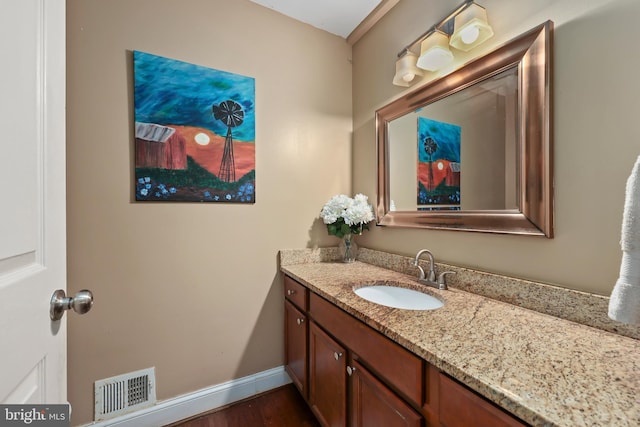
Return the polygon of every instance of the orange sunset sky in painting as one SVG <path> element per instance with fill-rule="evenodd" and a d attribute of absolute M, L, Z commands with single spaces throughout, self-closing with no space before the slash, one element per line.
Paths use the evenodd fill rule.
<path fill-rule="evenodd" d="M 191 157 L 200 165 L 216 176 L 218 176 L 224 148 L 225 138 L 215 134 L 209 130 L 200 127 L 180 126 L 170 125 L 185 139 L 186 145 L 187 155 Z M 234 141 L 233 145 L 236 179 L 239 179 L 247 173 L 255 169 L 255 144 L 252 142 Z"/>

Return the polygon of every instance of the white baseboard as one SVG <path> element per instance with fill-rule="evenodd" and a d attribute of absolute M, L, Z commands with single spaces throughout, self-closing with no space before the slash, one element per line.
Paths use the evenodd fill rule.
<path fill-rule="evenodd" d="M 157 427 L 173 423 L 229 404 L 287 384 L 292 381 L 282 366 L 230 381 L 160 402 L 152 407 L 147 408 L 111 419 L 87 424 L 92 427 L 105 427 L 109 426 L 126 427 Z"/>

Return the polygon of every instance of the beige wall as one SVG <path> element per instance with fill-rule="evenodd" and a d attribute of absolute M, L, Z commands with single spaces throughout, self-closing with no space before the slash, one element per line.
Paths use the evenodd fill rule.
<path fill-rule="evenodd" d="M 475 233 L 374 227 L 360 239 L 361 245 L 412 256 L 421 248 L 430 248 L 440 261 L 546 282 L 574 289 L 609 295 L 617 277 L 621 255 L 619 244 L 625 183 L 635 160 L 640 153 L 640 129 L 637 124 L 640 107 L 640 85 L 637 78 L 640 60 L 637 50 L 640 31 L 635 19 L 640 15 L 640 3 L 635 0 L 524 0 L 518 1 L 482 0 L 496 35 L 480 52 L 489 50 L 549 19 L 555 21 L 555 151 L 555 238 L 551 240 L 543 238 Z M 399 88 L 391 84 L 397 52 L 458 5 L 459 0 L 403 0 L 353 47 L 354 142 L 353 189 L 374 197 L 376 192 L 375 111 L 412 88 Z"/>
<path fill-rule="evenodd" d="M 350 191 L 352 113 L 350 47 L 340 38 L 292 20 L 245 0 L 71 0 L 67 2 L 68 48 L 68 287 L 71 294 L 84 287 L 92 289 L 96 298 L 93 310 L 85 316 L 69 316 L 69 399 L 73 407 L 73 425 L 93 420 L 93 381 L 155 365 L 159 401 L 283 364 L 283 348 L 281 286 L 277 270 L 277 250 L 336 243 L 316 220 L 323 204 L 334 194 Z M 132 49 L 256 78 L 256 204 L 250 205 L 167 203 L 137 203 L 133 201 L 133 146 Z"/>

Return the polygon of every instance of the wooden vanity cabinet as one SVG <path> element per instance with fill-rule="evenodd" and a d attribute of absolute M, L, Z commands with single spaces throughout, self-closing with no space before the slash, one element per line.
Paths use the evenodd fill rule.
<path fill-rule="evenodd" d="M 311 293 L 309 297 L 309 308 L 308 315 L 310 319 L 323 327 L 326 331 L 350 350 L 353 358 L 363 365 L 397 394 L 419 409 L 423 399 L 424 362 L 420 358 L 318 295 Z"/>
<path fill-rule="evenodd" d="M 422 396 L 423 361 L 419 358 L 337 307 L 315 294 L 310 292 L 308 316 L 310 321 L 309 332 L 309 405 L 323 426 L 333 426 L 370 427 L 374 426 L 395 427 L 419 427 L 423 425 L 422 417 L 418 411 Z"/>
<path fill-rule="evenodd" d="M 502 427 L 526 427 L 523 422 L 443 373 L 438 369 L 323 298 L 285 275 L 285 339 L 286 369 L 321 424 L 326 427 L 455 427 L 481 426 Z"/>
<path fill-rule="evenodd" d="M 291 379 L 302 395 L 306 400 L 308 397 L 308 319 L 306 313 L 308 306 L 308 290 L 304 287 L 285 275 L 285 284 L 284 288 L 285 298 L 285 368 Z"/>
<path fill-rule="evenodd" d="M 388 427 L 422 427 L 422 418 L 419 413 L 358 362 L 358 356 L 340 344 L 312 319 L 309 328 L 309 391 L 308 402 L 313 412 L 322 425 L 336 427 L 340 426 L 363 427 L 381 426 Z"/>

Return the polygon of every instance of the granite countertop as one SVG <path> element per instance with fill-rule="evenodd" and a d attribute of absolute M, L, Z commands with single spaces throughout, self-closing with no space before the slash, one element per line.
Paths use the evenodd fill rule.
<path fill-rule="evenodd" d="M 428 311 L 416 311 L 391 308 L 369 302 L 357 296 L 353 291 L 354 286 L 375 281 L 398 281 L 411 287 L 417 284 L 414 277 L 361 262 L 349 264 L 334 262 L 315 262 L 280 266 L 281 270 L 315 292 L 515 415 L 534 426 L 640 426 L 640 341 L 452 288 L 445 291 L 424 287 L 423 291 L 445 300 L 444 308 Z"/>

